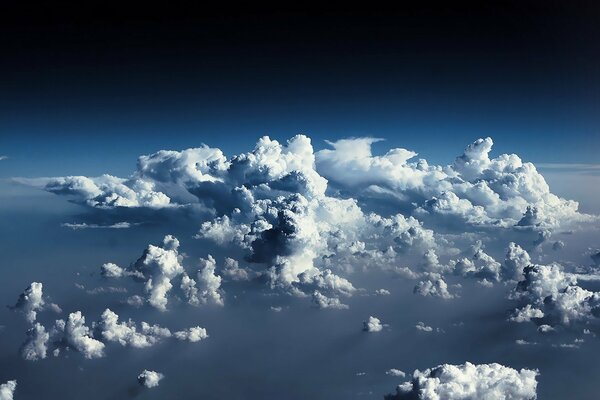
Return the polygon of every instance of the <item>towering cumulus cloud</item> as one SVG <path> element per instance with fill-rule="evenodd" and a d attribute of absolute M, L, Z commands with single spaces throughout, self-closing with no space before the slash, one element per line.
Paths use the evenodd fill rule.
<path fill-rule="evenodd" d="M 536 389 L 538 371 L 523 369 L 519 371 L 496 363 L 477 365 L 467 362 L 461 365 L 453 365 L 445 364 L 423 371 L 416 370 L 413 374 L 411 381 L 403 383 L 397 387 L 396 393 L 385 397 L 389 400 L 413 399 L 426 400 L 469 400 L 492 399 L 519 400 L 532 400 L 537 398 Z"/>
<path fill-rule="evenodd" d="M 243 260 L 227 259 L 222 275 L 231 281 L 255 279 L 266 282 L 270 288 L 301 296 L 311 296 L 319 307 L 342 308 L 341 296 L 351 296 L 358 290 L 343 274 L 358 269 L 381 268 L 419 280 L 414 293 L 448 299 L 459 296 L 446 282 L 445 274 L 452 271 L 459 275 L 474 277 L 487 287 L 500 280 L 519 279 L 527 260 L 516 244 L 511 247 L 504 266 L 471 240 L 472 252 L 447 264 L 449 258 L 461 252 L 454 246 L 458 235 L 486 231 L 533 232 L 537 244 L 543 243 L 557 228 L 573 230 L 580 224 L 598 219 L 578 212 L 578 203 L 555 196 L 533 164 L 524 162 L 514 153 L 491 158 L 492 138 L 477 139 L 451 165 L 435 166 L 422 159 L 415 160 L 416 152 L 399 148 L 380 156 L 372 154 L 371 145 L 378 139 L 368 138 L 346 139 L 328 143 L 332 147 L 315 153 L 310 138 L 299 134 L 283 144 L 264 136 L 250 152 L 227 157 L 220 150 L 205 146 L 181 151 L 163 151 L 139 157 L 136 171 L 126 179 L 109 176 L 90 178 L 80 176 L 21 180 L 54 193 L 67 195 L 99 212 L 128 209 L 127 217 L 147 209 L 201 208 L 204 212 L 196 237 L 243 253 Z M 198 274 L 190 275 L 182 268 L 177 239 L 166 237 L 162 247 L 150 245 L 131 271 L 110 263 L 103 265 L 102 274 L 106 277 L 132 276 L 145 282 L 146 302 L 161 310 L 166 310 L 174 279 L 189 304 L 224 303 L 217 260 L 209 255 L 202 261 Z M 415 265 L 404 266 L 405 260 L 423 260 Z M 247 263 L 249 268 L 239 268 L 239 261 Z M 141 303 L 139 296 L 131 299 Z"/>
<path fill-rule="evenodd" d="M 353 194 L 374 199 L 384 197 L 400 206 L 410 209 L 412 203 L 417 204 L 415 212 L 425 218 L 433 216 L 453 222 L 469 225 L 556 227 L 561 224 L 569 224 L 590 219 L 577 212 L 578 203 L 562 199 L 551 193 L 547 184 L 532 163 L 525 163 L 516 155 L 503 154 L 496 158 L 488 158 L 493 144 L 492 138 L 484 138 L 471 143 L 451 166 L 430 166 L 425 159 L 408 162 L 418 154 L 404 149 L 392 149 L 382 156 L 373 156 L 370 149 L 374 139 L 348 139 L 330 143 L 333 150 L 323 150 L 317 153 L 317 167 L 320 173 L 337 186 Z"/>

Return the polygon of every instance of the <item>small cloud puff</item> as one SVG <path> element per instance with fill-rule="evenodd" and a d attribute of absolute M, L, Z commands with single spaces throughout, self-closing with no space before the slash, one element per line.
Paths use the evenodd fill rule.
<path fill-rule="evenodd" d="M 165 376 L 161 373 L 149 370 L 145 370 L 137 376 L 139 384 L 147 388 L 153 388 L 158 386 L 160 382 Z"/>
<path fill-rule="evenodd" d="M 199 326 L 195 326 L 197 327 L 192 327 L 185 330 L 175 332 L 174 337 L 179 340 L 193 342 L 198 342 L 205 339 L 209 337 L 206 329 Z"/>
<path fill-rule="evenodd" d="M 371 316 L 370 316 L 367 321 L 363 321 L 363 330 L 367 332 L 379 332 L 383 330 L 383 326 L 378 318 Z"/>

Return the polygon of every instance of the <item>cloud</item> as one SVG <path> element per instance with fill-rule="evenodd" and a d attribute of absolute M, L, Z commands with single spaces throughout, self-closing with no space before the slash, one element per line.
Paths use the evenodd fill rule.
<path fill-rule="evenodd" d="M 158 386 L 160 382 L 165 376 L 161 373 L 149 370 L 145 370 L 137 376 L 139 384 L 147 388 L 153 388 Z"/>
<path fill-rule="evenodd" d="M 61 348 L 71 348 L 82 354 L 85 358 L 89 359 L 103 357 L 104 353 L 105 344 L 92 337 L 92 331 L 85 324 L 85 318 L 80 311 L 69 314 L 67 321 L 61 320 L 57 320 L 51 333 Z"/>
<path fill-rule="evenodd" d="M 422 371 L 416 370 L 413 374 L 411 381 L 406 382 L 398 386 L 395 394 L 386 395 L 386 399 L 404 399 L 437 400 L 441 399 L 450 400 L 506 399 L 519 400 L 532 400 L 536 398 L 537 380 L 538 371 L 526 369 L 517 370 L 495 363 L 478 365 L 467 362 L 461 365 L 455 365 L 445 364 Z"/>
<path fill-rule="evenodd" d="M 404 378 L 406 375 L 406 373 L 398 369 L 393 368 L 386 371 L 386 375 Z"/>
<path fill-rule="evenodd" d="M 0 400 L 13 400 L 13 396 L 17 386 L 17 381 L 15 380 L 10 380 L 3 384 L 0 384 Z"/>
<path fill-rule="evenodd" d="M 200 259 L 200 269 L 197 274 L 198 284 L 198 293 L 201 303 L 213 303 L 219 305 L 223 305 L 224 303 L 221 293 L 220 287 L 221 285 L 221 277 L 215 274 L 216 267 L 216 263 L 214 259 L 211 255 L 208 255 L 208 259 Z"/>
<path fill-rule="evenodd" d="M 198 342 L 205 339 L 209 337 L 206 329 L 198 326 L 192 327 L 182 331 L 178 331 L 174 333 L 174 337 L 179 340 L 193 342 Z"/>
<path fill-rule="evenodd" d="M 28 361 L 35 361 L 46 358 L 48 349 L 48 343 L 50 335 L 42 325 L 36 322 L 27 332 L 27 338 L 20 351 L 23 358 Z"/>
<path fill-rule="evenodd" d="M 542 315 L 539 319 L 543 324 L 553 326 L 557 325 L 570 326 L 576 324 L 587 324 L 595 321 L 600 313 L 600 292 L 596 292 L 585 289 L 578 285 L 576 275 L 564 272 L 562 266 L 558 264 L 549 265 L 531 265 L 525 268 L 523 273 L 524 279 L 518 283 L 510 297 L 526 304 L 515 312 L 515 318 L 523 316 L 522 320 L 527 320 L 527 316 L 531 314 Z"/>
<path fill-rule="evenodd" d="M 379 332 L 383 330 L 383 326 L 378 318 L 371 316 L 370 316 L 367 321 L 363 321 L 363 330 L 367 332 Z"/>
<path fill-rule="evenodd" d="M 159 342 L 164 338 L 170 337 L 171 333 L 169 329 L 161 327 L 157 325 L 151 325 L 143 322 L 139 331 L 135 323 L 131 319 L 124 322 L 119 322 L 119 316 L 108 308 L 102 313 L 100 321 L 96 324 L 94 328 L 98 332 L 100 337 L 107 341 L 117 342 L 123 346 L 129 346 L 137 348 L 143 348 L 152 346 Z"/>
<path fill-rule="evenodd" d="M 371 145 L 375 140 L 366 138 L 358 138 L 329 142 L 333 149 L 322 150 L 316 154 L 317 170 L 331 182 L 358 197 L 377 201 L 384 194 L 387 200 L 425 217 L 436 216 L 439 221 L 444 220 L 469 226 L 512 226 L 518 224 L 522 226 L 554 226 L 590 220 L 590 216 L 586 216 L 577 212 L 578 204 L 572 201 L 564 200 L 553 194 L 542 176 L 531 163 L 525 163 L 516 155 L 503 154 L 496 158 L 488 158 L 493 144 L 492 138 L 479 139 L 466 147 L 464 153 L 449 166 L 430 166 L 424 158 L 411 162 L 417 153 L 404 149 L 392 149 L 382 156 L 372 156 Z M 529 210 L 536 210 L 536 220 L 522 219 Z"/>
<path fill-rule="evenodd" d="M 456 295 L 452 294 L 448 291 L 448 285 L 439 274 L 432 273 L 428 275 L 428 279 L 421 281 L 416 285 L 414 289 L 414 293 L 419 295 L 424 296 L 438 297 L 444 299 L 451 299 L 456 297 Z"/>
<path fill-rule="evenodd" d="M 113 263 L 106 263 L 102 265 L 101 270 L 101 274 L 103 277 L 112 278 L 119 278 L 125 275 L 125 270 L 117 265 Z"/>
<path fill-rule="evenodd" d="M 536 319 L 543 318 L 544 314 L 542 310 L 533 307 L 528 303 L 526 306 L 520 309 L 516 309 L 513 314 L 509 317 L 509 321 L 518 322 L 518 323 L 531 321 L 532 319 Z"/>
<path fill-rule="evenodd" d="M 322 309 L 348 309 L 349 307 L 348 305 L 344 304 L 337 298 L 329 298 L 325 296 L 318 291 L 315 291 L 312 297 L 312 301 L 315 307 Z"/>
<path fill-rule="evenodd" d="M 172 287 L 171 280 L 184 273 L 184 269 L 180 262 L 181 260 L 178 253 L 179 241 L 171 235 L 167 235 L 163 240 L 162 247 L 149 245 L 140 258 L 134 263 L 132 272 L 136 273 L 145 280 L 145 290 L 147 294 L 147 300 L 150 305 L 162 311 L 165 311 L 168 303 L 168 294 Z"/>
<path fill-rule="evenodd" d="M 43 287 L 42 283 L 36 282 L 32 282 L 19 297 L 17 303 L 11 308 L 22 312 L 29 323 L 33 323 L 37 317 L 37 313 L 43 309 L 45 305 L 45 302 L 43 298 Z"/>
<path fill-rule="evenodd" d="M 113 224 L 105 225 L 82 223 L 65 223 L 61 224 L 61 226 L 75 230 L 88 229 L 126 229 L 135 225 L 137 225 L 129 222 L 118 222 Z"/>

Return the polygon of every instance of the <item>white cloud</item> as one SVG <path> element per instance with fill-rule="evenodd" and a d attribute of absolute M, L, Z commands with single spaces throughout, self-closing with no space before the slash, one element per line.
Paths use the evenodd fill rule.
<path fill-rule="evenodd" d="M 164 238 L 162 247 L 149 245 L 142 255 L 133 266 L 134 271 L 140 274 L 146 279 L 145 288 L 148 303 L 161 311 L 165 311 L 168 303 L 168 294 L 172 287 L 171 280 L 184 273 L 184 269 L 180 262 L 181 260 L 178 253 L 179 241 L 171 235 L 168 235 Z"/>
<path fill-rule="evenodd" d="M 414 289 L 414 293 L 424 296 L 428 296 L 437 297 L 444 299 L 451 299 L 456 297 L 455 295 L 450 293 L 448 289 L 448 285 L 441 276 L 442 275 L 432 273 L 428 275 L 428 279 L 418 282 Z"/>
<path fill-rule="evenodd" d="M 348 309 L 349 307 L 348 305 L 344 304 L 337 298 L 329 298 L 320 293 L 318 290 L 313 293 L 312 300 L 313 304 L 318 308 L 323 309 L 328 309 L 326 308 L 335 309 Z"/>
<path fill-rule="evenodd" d="M 427 325 L 423 322 L 419 321 L 416 325 L 415 328 L 420 331 L 427 332 L 433 332 L 433 327 Z"/>
<path fill-rule="evenodd" d="M 138 331 L 135 323 L 131 319 L 123 322 L 119 322 L 119 316 L 108 308 L 103 313 L 100 320 L 95 326 L 95 328 L 103 339 L 107 341 L 117 342 L 123 346 L 131 346 L 137 348 L 142 348 L 149 347 L 157 343 L 164 338 L 167 338 L 171 336 L 169 329 L 154 325 L 150 325 L 146 323 L 142 322 L 142 329 Z"/>
<path fill-rule="evenodd" d="M 179 340 L 193 342 L 198 342 L 205 339 L 209 337 L 206 329 L 198 326 L 192 327 L 182 331 L 178 331 L 174 333 L 174 337 Z"/>
<path fill-rule="evenodd" d="M 375 294 L 379 296 L 387 296 L 391 295 L 391 292 L 389 290 L 385 289 L 377 289 L 376 291 L 375 289 Z"/>
<path fill-rule="evenodd" d="M 64 223 L 60 226 L 75 230 L 88 229 L 127 229 L 135 225 L 135 224 L 128 222 L 117 222 L 117 223 L 106 225 L 95 224 L 83 223 Z"/>
<path fill-rule="evenodd" d="M 509 321 L 518 322 L 518 323 L 531 321 L 532 319 L 536 319 L 543 318 L 544 314 L 542 310 L 533 307 L 528 303 L 526 306 L 520 309 L 516 309 L 513 313 L 509 318 Z"/>
<path fill-rule="evenodd" d="M 213 303 L 219 305 L 224 305 L 224 301 L 222 297 L 222 290 L 220 289 L 221 283 L 221 277 L 215 274 L 216 266 L 216 262 L 212 256 L 209 254 L 207 259 L 200 259 L 200 269 L 197 275 L 198 292 L 199 298 L 202 303 Z"/>
<path fill-rule="evenodd" d="M 386 371 L 386 375 L 403 378 L 406 376 L 406 373 L 401 370 L 393 368 Z"/>
<path fill-rule="evenodd" d="M 106 263 L 101 266 L 101 275 L 108 278 L 118 278 L 122 277 L 125 273 L 125 270 L 117 265 L 113 263 Z"/>
<path fill-rule="evenodd" d="M 367 332 L 379 332 L 383 330 L 383 326 L 381 323 L 380 319 L 376 318 L 377 317 L 370 316 L 367 321 L 363 321 L 363 330 Z"/>
<path fill-rule="evenodd" d="M 13 396 L 17 386 L 17 381 L 15 380 L 10 380 L 3 384 L 0 384 L 0 400 L 13 400 Z"/>
<path fill-rule="evenodd" d="M 413 373 L 412 380 L 398 386 L 396 394 L 386 396 L 387 399 L 454 400 L 503 399 L 518 400 L 532 400 L 536 398 L 537 382 L 536 378 L 539 373 L 535 370 L 524 369 L 516 370 L 496 363 L 478 365 L 467 362 L 461 365 L 445 364 L 422 371 L 417 370 Z"/>
<path fill-rule="evenodd" d="M 158 386 L 160 382 L 165 376 L 161 373 L 149 370 L 145 370 L 137 376 L 139 384 L 147 388 L 153 388 Z"/>
<path fill-rule="evenodd" d="M 89 359 L 103 357 L 105 345 L 100 341 L 92 337 L 92 331 L 85 324 L 85 318 L 80 311 L 69 314 L 67 321 L 61 320 L 57 320 L 53 329 L 51 336 L 55 337 L 62 346 L 73 349 L 81 353 L 84 357 Z"/>
<path fill-rule="evenodd" d="M 21 312 L 25 315 L 26 320 L 30 323 L 33 323 L 37 317 L 37 313 L 43 309 L 45 305 L 45 302 L 43 298 L 43 287 L 42 283 L 36 282 L 32 282 L 19 297 L 18 301 L 12 308 Z"/>
<path fill-rule="evenodd" d="M 35 323 L 27 332 L 27 338 L 21 349 L 21 354 L 24 359 L 30 361 L 35 361 L 46 358 L 48 349 L 48 343 L 50 336 L 44 327 L 40 323 Z"/>

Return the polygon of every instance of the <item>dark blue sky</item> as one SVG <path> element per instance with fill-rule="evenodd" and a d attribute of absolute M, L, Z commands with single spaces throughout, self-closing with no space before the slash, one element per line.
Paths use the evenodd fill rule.
<path fill-rule="evenodd" d="M 399 146 L 413 149 L 434 162 L 447 162 L 467 144 L 480 136 L 493 136 L 496 152 L 515 152 L 534 162 L 598 162 L 600 87 L 600 60 L 596 43 L 600 42 L 599 7 L 591 3 L 562 5 L 545 2 L 510 2 L 479 4 L 464 2 L 451 5 L 409 5 L 393 12 L 329 8 L 317 13 L 302 9 L 263 12 L 247 9 L 190 12 L 172 9 L 97 6 L 76 9 L 59 4 L 16 10 L 3 5 L 0 47 L 0 153 L 10 157 L 3 165 L 2 176 L 109 172 L 123 174 L 133 169 L 135 156 L 163 148 L 186 148 L 205 143 L 221 147 L 229 154 L 247 149 L 261 134 L 284 139 L 301 132 L 313 137 L 316 147 L 323 147 L 323 139 L 369 135 L 388 139 L 376 148 Z"/>

